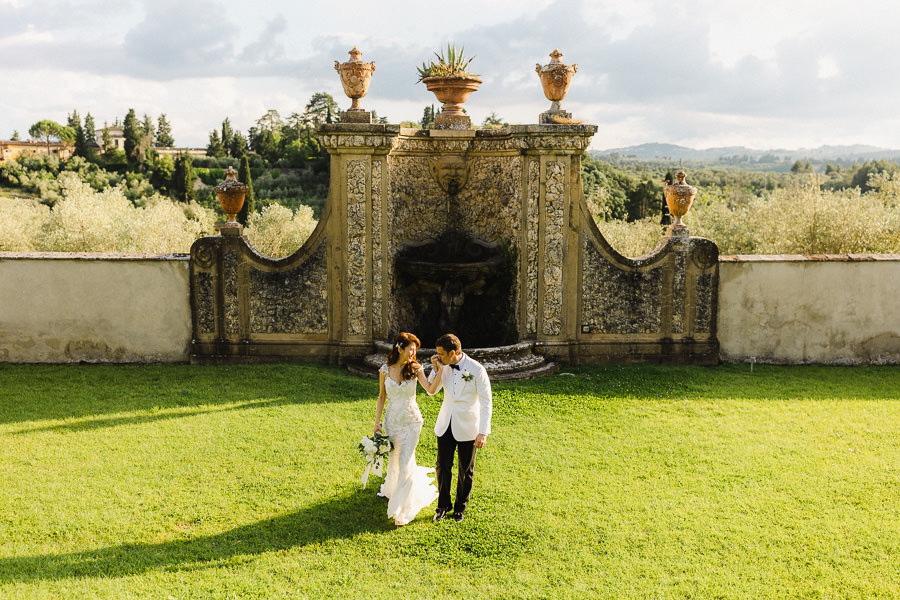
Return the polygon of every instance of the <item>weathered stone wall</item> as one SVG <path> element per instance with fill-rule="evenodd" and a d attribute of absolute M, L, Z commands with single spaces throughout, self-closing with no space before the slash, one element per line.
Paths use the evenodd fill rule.
<path fill-rule="evenodd" d="M 114 363 L 139 362 L 187 362 L 191 333 L 191 315 L 188 290 L 189 261 L 187 255 L 120 255 L 93 253 L 0 253 L 0 362 L 29 363 L 109 362 Z"/>
<path fill-rule="evenodd" d="M 504 247 L 511 253 L 519 253 L 521 213 L 520 183 L 523 159 L 507 133 L 500 135 L 490 131 L 403 130 L 388 158 L 390 173 L 390 234 L 387 239 L 387 260 L 384 264 L 386 278 L 395 283 L 391 292 L 389 330 L 415 329 L 414 324 L 421 321 L 423 295 L 430 294 L 427 285 L 418 285 L 409 290 L 400 289 L 397 274 L 394 270 L 397 256 L 403 249 L 436 240 L 443 234 L 451 230 L 468 237 Z M 444 188 L 439 160 L 445 156 L 452 156 L 464 167 L 459 188 L 451 192 Z M 517 306 L 517 273 L 513 272 L 510 297 L 502 301 L 513 307 Z"/>
<path fill-rule="evenodd" d="M 321 225 L 298 252 L 283 259 L 274 259 L 259 254 L 237 230 L 229 235 L 204 237 L 196 241 L 191 250 L 191 286 L 190 295 L 193 306 L 193 334 L 191 344 L 191 360 L 198 362 L 219 362 L 238 356 L 243 360 L 264 360 L 269 357 L 299 357 L 315 359 L 328 359 L 327 344 L 321 344 L 327 339 L 329 299 L 326 252 L 327 238 Z"/>
<path fill-rule="evenodd" d="M 727 256 L 721 258 L 720 267 L 718 330 L 722 360 L 728 362 L 755 361 L 788 364 L 900 364 L 900 255 L 857 255 L 823 256 L 774 255 L 770 256 Z"/>
<path fill-rule="evenodd" d="M 191 337 L 189 262 L 184 255 L 24 254 L 0 252 L 0 362 L 20 363 L 119 362 L 187 362 Z M 900 255 L 815 257 L 789 256 L 719 257 L 717 334 L 722 362 L 745 362 L 751 360 L 783 364 L 900 364 L 900 303 L 896 303 L 896 292 L 900 287 Z M 597 271 L 584 286 L 593 292 L 583 294 L 586 316 L 611 310 L 610 316 L 585 320 L 586 325 L 613 336 L 623 334 L 640 341 L 643 318 L 617 311 L 603 273 Z M 328 290 L 320 283 L 325 274 L 312 256 L 307 279 L 302 268 L 286 280 L 260 269 L 256 276 L 277 288 L 294 289 L 300 296 L 282 300 L 285 311 L 302 299 L 316 296 L 299 290 Z M 627 272 L 643 281 L 638 288 L 661 278 L 652 264 L 648 269 Z M 318 309 L 307 310 L 309 331 L 320 331 L 322 301 Z M 699 309 L 696 315 L 697 330 L 703 329 L 710 316 Z M 214 312 L 206 312 L 204 329 L 211 331 L 216 319 Z M 262 325 L 252 325 L 256 338 L 264 337 Z M 586 259 L 586 265 L 605 263 L 595 257 Z M 206 285 L 212 290 L 213 277 L 205 277 Z M 262 320 L 280 320 L 275 313 Z M 659 290 L 656 281 L 646 289 Z"/>

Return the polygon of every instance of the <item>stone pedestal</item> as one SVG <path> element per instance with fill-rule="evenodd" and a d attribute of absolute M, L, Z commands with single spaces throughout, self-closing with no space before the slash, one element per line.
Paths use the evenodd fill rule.
<path fill-rule="evenodd" d="M 442 113 L 435 116 L 434 121 L 434 128 L 438 129 L 463 130 L 472 128 L 471 120 L 469 116 L 465 115 L 446 115 Z"/>
<path fill-rule="evenodd" d="M 219 229 L 220 235 L 224 236 L 235 237 L 241 237 L 243 234 L 243 226 L 239 223 L 235 221 L 228 221 L 223 224 Z"/>
<path fill-rule="evenodd" d="M 569 112 L 561 110 L 550 110 L 539 114 L 539 123 L 542 124 L 556 125 L 561 124 L 571 124 L 572 120 L 572 114 Z"/>
<path fill-rule="evenodd" d="M 349 110 L 340 113 L 340 123 L 367 124 L 372 124 L 372 114 L 371 112 L 359 110 L 359 111 Z"/>

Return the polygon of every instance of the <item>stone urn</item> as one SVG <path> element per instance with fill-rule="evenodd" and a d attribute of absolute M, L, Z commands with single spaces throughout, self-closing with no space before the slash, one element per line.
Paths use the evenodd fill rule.
<path fill-rule="evenodd" d="M 215 191 L 218 199 L 223 211 L 228 217 L 227 225 L 235 223 L 235 219 L 237 214 L 242 208 L 246 194 L 248 190 L 248 186 L 240 182 L 236 178 L 237 171 L 233 167 L 229 167 L 226 171 L 226 179 L 215 186 Z"/>
<path fill-rule="evenodd" d="M 690 208 L 693 200 L 698 192 L 697 188 L 690 185 L 685 181 L 686 175 L 683 171 L 679 171 L 676 175 L 676 183 L 671 185 L 667 179 L 664 186 L 664 193 L 667 205 L 671 214 L 675 217 L 675 221 L 672 225 L 672 228 L 687 228 L 682 222 L 682 217 L 686 215 Z"/>
<path fill-rule="evenodd" d="M 340 63 L 336 59 L 333 66 L 339 74 L 345 94 L 353 101 L 348 111 L 361 112 L 365 109 L 360 108 L 360 99 L 367 94 L 372 75 L 375 70 L 375 61 L 367 63 L 361 60 L 362 53 L 355 45 L 349 53 L 351 57 L 346 63 Z"/>
<path fill-rule="evenodd" d="M 448 117 L 464 117 L 463 105 L 472 92 L 476 91 L 482 82 L 480 78 L 473 76 L 435 76 L 426 77 L 421 80 L 429 91 L 435 94 L 436 98 L 442 103 L 442 114 Z"/>
<path fill-rule="evenodd" d="M 536 71 L 540 78 L 545 96 L 551 103 L 550 112 L 563 113 L 560 103 L 566 96 L 573 77 L 577 71 L 578 65 L 566 65 L 559 60 L 563 55 L 557 48 L 550 54 L 551 60 L 547 65 L 536 64 Z"/>

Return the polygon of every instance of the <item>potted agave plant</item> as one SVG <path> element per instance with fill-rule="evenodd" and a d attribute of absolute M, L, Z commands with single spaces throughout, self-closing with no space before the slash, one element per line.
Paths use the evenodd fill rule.
<path fill-rule="evenodd" d="M 429 91 L 433 92 L 442 105 L 441 120 L 446 123 L 470 124 L 470 120 L 463 112 L 462 106 L 472 92 L 476 91 L 482 81 L 477 75 L 469 72 L 468 68 L 474 57 L 466 58 L 463 46 L 458 49 L 449 43 L 445 52 L 435 53 L 436 60 L 427 61 L 417 68 L 420 82 L 424 83 Z M 436 118 L 436 125 L 440 127 L 440 122 Z"/>

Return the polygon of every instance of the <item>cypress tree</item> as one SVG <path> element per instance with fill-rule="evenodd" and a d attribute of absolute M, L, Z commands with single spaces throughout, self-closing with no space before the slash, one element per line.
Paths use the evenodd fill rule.
<path fill-rule="evenodd" d="M 83 131 L 86 143 L 86 149 L 87 151 L 85 156 L 93 152 L 89 147 L 96 142 L 96 132 L 94 118 L 89 111 L 86 115 L 84 120 Z"/>
<path fill-rule="evenodd" d="M 175 160 L 175 172 L 174 172 L 172 189 L 175 195 L 176 199 L 185 202 L 191 202 L 194 198 L 194 193 L 193 184 L 195 178 L 192 167 L 192 159 L 190 155 L 183 152 L 178 154 Z"/>
<path fill-rule="evenodd" d="M 87 158 L 87 139 L 78 114 L 77 110 L 73 110 L 72 114 L 68 118 L 68 126 L 75 132 L 74 141 L 75 146 L 74 151 L 74 155 Z"/>
<path fill-rule="evenodd" d="M 134 109 L 130 108 L 126 116 L 123 124 L 124 146 L 125 153 L 129 160 L 137 160 L 137 152 L 139 148 L 142 135 L 142 126 L 138 121 Z"/>
<path fill-rule="evenodd" d="M 255 202 L 250 168 L 248 156 L 245 152 L 241 157 L 241 161 L 238 176 L 238 180 L 246 185 L 248 189 L 245 198 L 244 203 L 236 218 L 241 224 L 246 226 L 249 217 L 255 210 Z"/>
<path fill-rule="evenodd" d="M 157 123 L 156 138 L 155 145 L 159 147 L 174 147 L 174 141 L 172 134 L 171 126 L 167 120 L 164 113 L 159 116 Z"/>

